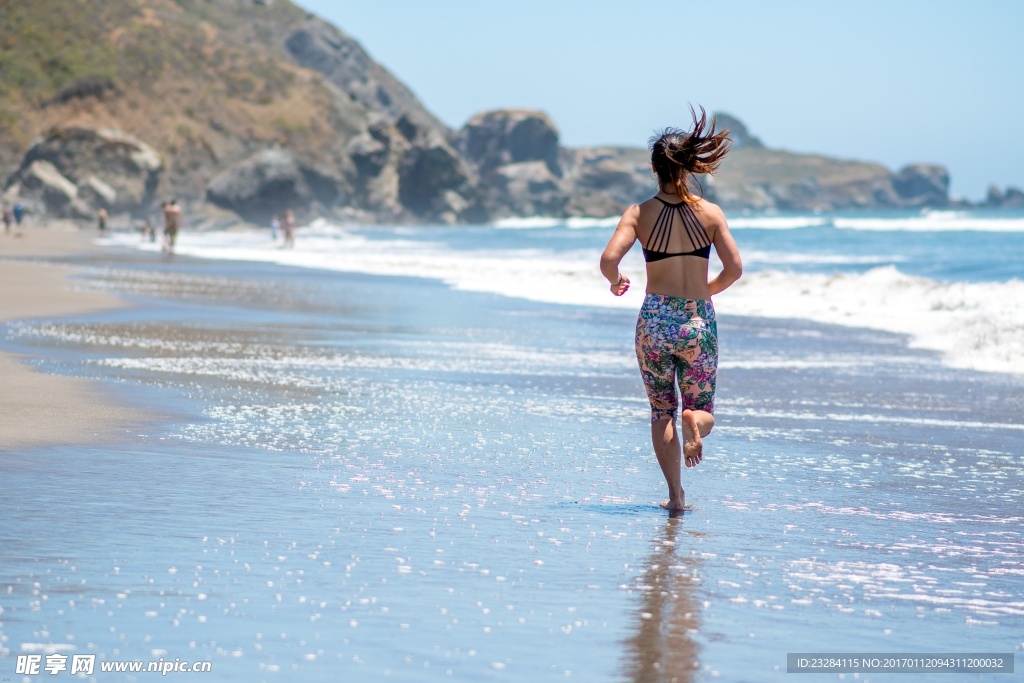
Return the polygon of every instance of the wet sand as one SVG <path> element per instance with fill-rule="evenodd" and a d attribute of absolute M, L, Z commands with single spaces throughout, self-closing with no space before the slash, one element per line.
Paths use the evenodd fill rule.
<path fill-rule="evenodd" d="M 0 352 L 0 374 L 3 378 L 3 389 L 0 393 L 0 452 L 47 445 L 71 444 L 110 438 L 118 431 L 142 418 L 142 411 L 118 404 L 91 381 L 40 373 L 31 366 L 32 357 Z M 22 319 L 83 314 L 124 306 L 125 302 L 106 293 L 85 291 L 76 288 L 72 278 L 75 269 L 47 261 L 66 255 L 93 251 L 89 233 L 70 224 L 56 223 L 42 227 L 27 227 L 20 238 L 11 233 L 0 237 L 0 324 Z"/>

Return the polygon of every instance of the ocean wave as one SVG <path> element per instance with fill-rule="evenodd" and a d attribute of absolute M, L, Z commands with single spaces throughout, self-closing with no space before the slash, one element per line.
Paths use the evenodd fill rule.
<path fill-rule="evenodd" d="M 556 252 L 548 249 L 477 249 L 455 250 L 442 243 L 426 240 L 370 238 L 363 234 L 318 222 L 302 230 L 295 249 L 281 249 L 265 231 L 214 231 L 203 233 L 186 233 L 180 236 L 176 249 L 178 254 L 202 258 L 267 262 L 291 266 L 388 276 L 422 277 L 440 280 L 456 289 L 487 292 L 545 302 L 599 306 L 608 304 L 611 296 L 597 268 L 598 254 L 589 249 Z M 117 233 L 99 242 L 159 252 L 159 245 L 139 242 L 137 237 L 126 233 Z M 639 308 L 644 283 L 639 282 L 628 295 L 611 303 Z M 642 273 L 642 257 L 637 249 L 625 258 L 623 266 L 633 273 Z"/>
<path fill-rule="evenodd" d="M 904 261 L 904 257 L 887 254 L 854 256 L 845 254 L 811 253 L 799 252 L 758 250 L 744 251 L 743 259 L 746 264 L 769 265 L 881 265 Z"/>
<path fill-rule="evenodd" d="M 543 229 L 556 227 L 564 224 L 565 219 L 550 217 L 535 216 L 533 217 L 513 217 L 500 219 L 494 222 L 493 226 L 499 229 Z"/>
<path fill-rule="evenodd" d="M 613 217 L 599 218 L 573 217 L 566 219 L 565 223 L 568 228 L 573 229 L 615 228 L 621 218 L 620 216 L 611 216 Z"/>
<path fill-rule="evenodd" d="M 1017 280 L 999 283 L 939 282 L 902 273 L 894 266 L 883 266 L 858 274 L 795 274 L 774 269 L 747 275 L 727 292 L 716 298 L 716 308 L 721 313 L 779 318 L 792 318 L 885 331 L 908 335 L 911 347 L 941 352 L 946 364 L 955 367 L 996 372 L 1024 373 L 1024 282 Z"/>
<path fill-rule="evenodd" d="M 619 215 L 601 218 L 591 217 L 577 217 L 561 218 L 538 216 L 532 217 L 513 217 L 496 220 L 492 225 L 499 229 L 546 229 L 560 227 L 566 227 L 573 229 L 614 228 L 620 219 Z"/>
<path fill-rule="evenodd" d="M 768 269 L 750 273 L 714 301 L 722 314 L 798 319 L 905 334 L 913 347 L 939 352 L 948 366 L 995 372 L 1024 373 L 1024 282 L 948 283 L 906 275 L 890 264 L 859 273 L 792 273 L 766 255 Z M 296 249 L 280 250 L 264 231 L 186 233 L 179 238 L 178 253 L 203 258 L 271 262 L 283 265 L 386 276 L 423 277 L 442 281 L 456 289 L 491 293 L 554 304 L 639 309 L 646 284 L 644 264 L 638 249 L 632 250 L 622 262 L 622 272 L 632 279 L 630 292 L 621 297 L 612 297 L 597 267 L 599 252 L 593 248 L 561 251 L 540 248 L 456 250 L 440 242 L 418 239 L 370 237 L 321 222 L 303 230 Z M 140 244 L 134 235 L 116 234 L 102 241 L 156 251 L 156 245 Z M 851 262 L 828 255 L 822 263 Z"/>
<path fill-rule="evenodd" d="M 831 222 L 829 218 L 800 216 L 789 217 L 775 216 L 757 216 L 753 217 L 744 217 L 730 218 L 728 221 L 730 228 L 751 229 L 775 229 L 780 230 L 827 226 Z"/>
<path fill-rule="evenodd" d="M 980 232 L 1024 232 L 1024 217 L 1014 214 L 996 217 L 989 215 L 980 216 L 966 212 L 942 211 L 930 211 L 917 216 L 899 217 L 835 217 L 831 222 L 838 229 L 870 231 L 900 231 L 933 232 L 967 231 Z"/>

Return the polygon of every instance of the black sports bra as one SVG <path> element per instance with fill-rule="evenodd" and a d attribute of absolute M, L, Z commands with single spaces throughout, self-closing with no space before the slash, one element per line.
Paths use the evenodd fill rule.
<path fill-rule="evenodd" d="M 643 247 L 644 260 L 648 263 L 676 256 L 696 256 L 707 259 L 710 255 L 711 241 L 708 237 L 706 231 L 693 211 L 686 202 L 670 203 L 658 197 L 654 197 L 664 204 L 656 220 L 648 245 Z M 670 240 L 673 220 L 675 216 L 679 217 L 688 237 L 696 249 L 686 252 L 670 253 L 666 251 Z"/>

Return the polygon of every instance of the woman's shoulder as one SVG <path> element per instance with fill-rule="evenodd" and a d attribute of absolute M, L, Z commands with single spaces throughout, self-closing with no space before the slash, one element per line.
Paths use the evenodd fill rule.
<path fill-rule="evenodd" d="M 661 211 L 664 207 L 666 202 L 658 197 L 657 194 L 635 204 L 630 208 L 639 213 L 649 213 L 653 211 L 655 214 Z M 678 198 L 673 201 L 678 203 Z"/>
<path fill-rule="evenodd" d="M 705 218 L 712 222 L 725 222 L 725 217 L 724 212 L 720 206 L 704 198 L 701 198 L 693 205 L 701 215 L 701 218 Z"/>

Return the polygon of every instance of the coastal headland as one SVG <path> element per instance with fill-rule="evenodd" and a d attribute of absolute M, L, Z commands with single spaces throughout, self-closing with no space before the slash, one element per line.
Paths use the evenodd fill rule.
<path fill-rule="evenodd" d="M 397 77 L 376 62 L 351 35 L 286 0 L 141 1 L 97 0 L 86 4 L 64 0 L 54 3 L 15 3 L 0 18 L 0 62 L 5 72 L 4 97 L 0 101 L 0 200 L 20 203 L 41 217 L 92 220 L 102 208 L 120 222 L 154 219 L 160 202 L 175 196 L 186 206 L 193 228 L 243 222 L 268 226 L 272 215 L 291 207 L 301 222 L 318 216 L 347 223 L 478 223 L 519 216 L 607 217 L 649 194 L 653 183 L 646 150 L 641 147 L 562 147 L 556 122 L 541 110 L 509 109 L 481 112 L 455 130 L 438 120 Z M 731 129 L 735 148 L 716 178 L 704 181 L 705 193 L 728 209 L 814 211 L 958 206 L 949 195 L 949 172 L 940 165 L 919 162 L 894 171 L 869 160 L 846 160 L 774 149 L 763 143 L 735 116 L 719 114 L 719 127 Z M 986 207 L 1024 206 L 1020 189 L 992 187 Z M 672 124 L 686 125 L 690 113 L 683 110 Z"/>

